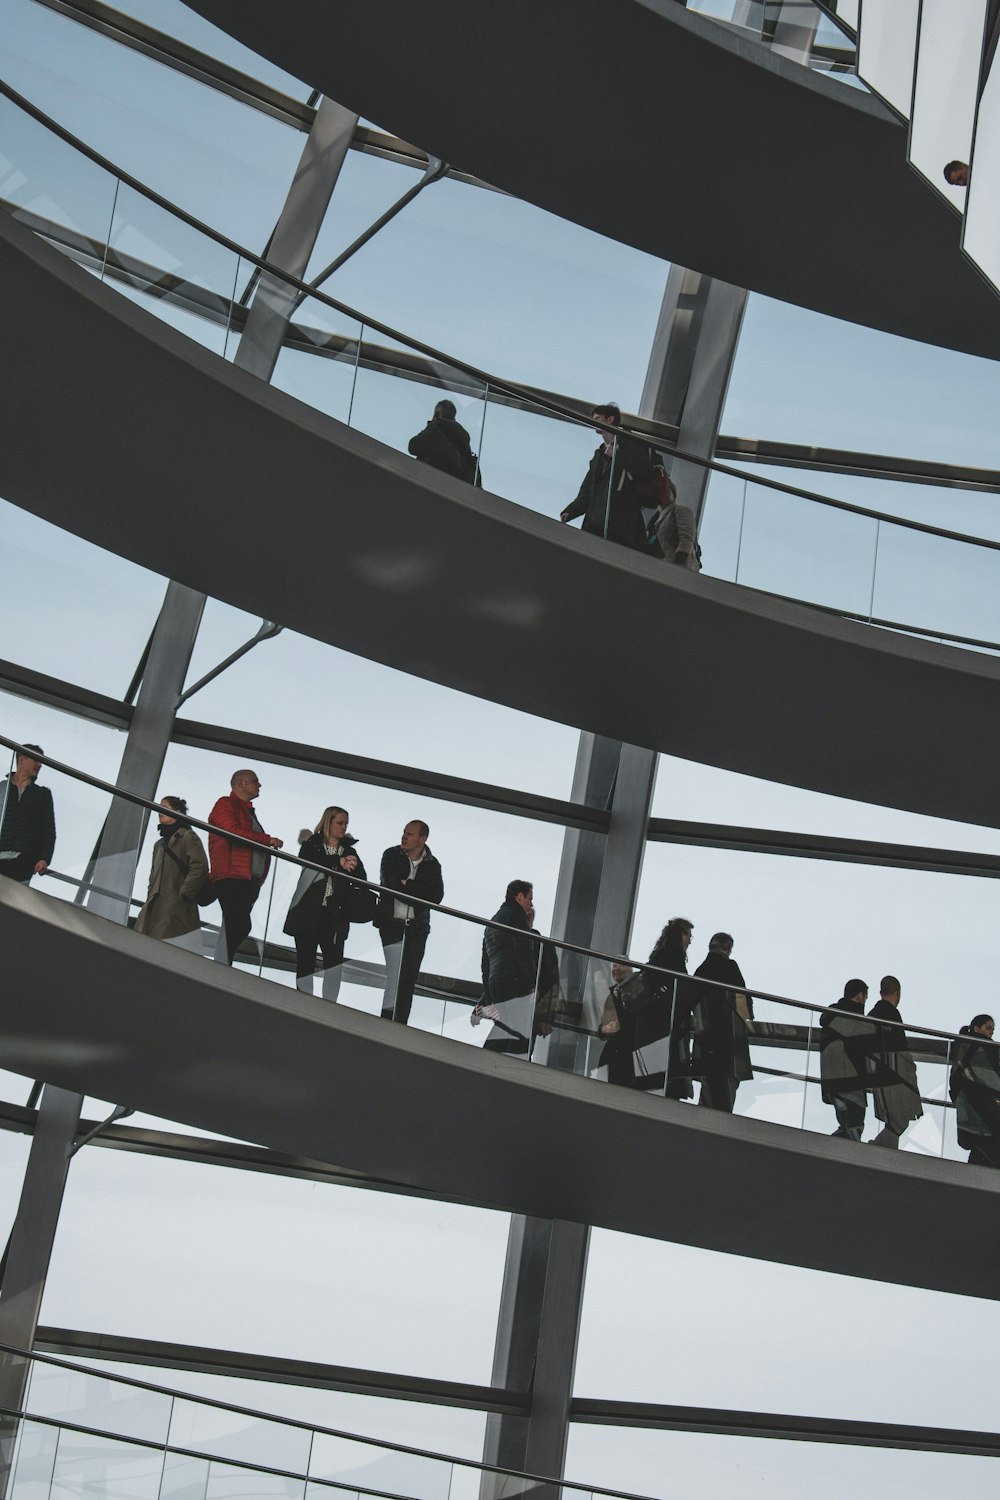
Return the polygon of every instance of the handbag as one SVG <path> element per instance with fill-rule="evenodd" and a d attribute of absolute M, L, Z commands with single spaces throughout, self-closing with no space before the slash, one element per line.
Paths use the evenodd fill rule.
<path fill-rule="evenodd" d="M 374 920 L 378 903 L 378 893 L 366 885 L 352 881 L 348 884 L 343 905 L 344 913 L 351 924 L 367 924 Z"/>
<path fill-rule="evenodd" d="M 645 973 L 639 972 L 620 982 L 615 988 L 617 1003 L 623 1013 L 629 1016 L 637 1016 L 648 1010 L 653 1000 L 653 992 L 650 987 Z"/>

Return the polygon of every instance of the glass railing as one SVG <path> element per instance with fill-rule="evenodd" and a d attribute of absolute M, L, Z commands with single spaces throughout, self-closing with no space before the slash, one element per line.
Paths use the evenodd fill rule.
<path fill-rule="evenodd" d="M 183 818 L 165 845 L 149 815 L 171 811 L 119 791 L 75 769 L 47 759 L 42 775 L 62 819 L 82 792 L 104 798 L 104 823 L 94 829 L 95 857 L 68 869 L 58 861 L 35 885 L 178 947 L 310 995 L 318 1005 L 336 1003 L 512 1059 L 512 1064 L 542 1066 L 751 1119 L 859 1140 L 889 1128 L 909 1152 L 958 1160 L 966 1152 L 1000 1152 L 1000 1053 L 986 1034 L 960 1035 L 898 1021 L 884 1006 L 874 1020 L 859 1006 L 793 999 L 753 988 L 719 952 L 690 975 L 679 931 L 667 932 L 649 958 L 612 955 L 535 932 L 529 893 L 516 891 L 489 919 L 343 873 L 332 863 L 305 862 L 286 849 L 273 849 L 254 867 L 273 828 L 248 840 L 229 833 L 218 843 L 212 869 L 219 875 L 218 851 L 247 851 L 235 902 L 203 884 L 203 846 L 217 838 L 204 818 Z"/>
<path fill-rule="evenodd" d="M 539 1500 L 590 1500 L 593 1495 L 617 1500 L 645 1500 L 640 1497 L 496 1467 L 290 1419 L 97 1370 L 72 1362 L 0 1346 L 0 1360 L 26 1377 L 25 1394 L 19 1408 L 0 1408 L 13 1430 L 6 1500 L 65 1500 L 71 1496 L 121 1500 L 322 1500 L 370 1497 L 381 1500 L 501 1500 L 516 1496 L 535 1496 Z"/>
<path fill-rule="evenodd" d="M 688 11 L 721 23 L 741 37 L 749 38 L 811 69 L 842 75 L 853 75 L 856 62 L 856 47 L 853 39 L 836 21 L 834 7 L 815 5 L 812 0 L 679 0 Z"/>
<path fill-rule="evenodd" d="M 700 537 L 704 573 L 892 629 L 1000 651 L 1000 542 L 893 516 L 686 454 L 659 440 L 649 425 L 623 431 L 602 478 L 591 481 L 585 530 L 648 550 L 643 531 L 653 520 L 654 501 L 632 488 L 629 453 L 662 454 L 667 467 L 675 456 L 711 472 Z M 299 304 L 277 360 L 275 385 L 390 447 L 423 454 L 430 484 L 439 468 L 469 482 L 472 504 L 477 486 L 556 520 L 572 504 L 595 453 L 596 435 L 586 406 L 528 390 L 455 361 L 285 276 L 299 291 Z M 106 283 L 228 360 L 237 358 L 261 262 L 111 169 L 0 84 L 0 198 L 12 214 Z M 445 429 L 427 419 L 444 399 L 454 404 L 455 420 Z"/>

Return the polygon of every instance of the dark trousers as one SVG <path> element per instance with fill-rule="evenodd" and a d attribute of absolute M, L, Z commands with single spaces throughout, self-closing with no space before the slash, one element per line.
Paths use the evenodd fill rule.
<path fill-rule="evenodd" d="M 394 920 L 382 924 L 380 934 L 385 956 L 387 982 L 383 1000 L 382 1016 L 405 1025 L 409 1019 L 414 991 L 424 954 L 429 933 L 429 928 Z"/>
<path fill-rule="evenodd" d="M 739 1083 L 735 1077 L 723 1074 L 706 1075 L 702 1080 L 699 1099 L 699 1106 L 705 1106 L 729 1113 L 733 1113 Z"/>
<path fill-rule="evenodd" d="M 35 865 L 38 861 L 37 856 L 27 853 L 21 853 L 14 859 L 0 860 L 0 875 L 13 879 L 21 883 L 28 883 L 33 875 Z"/>
<path fill-rule="evenodd" d="M 971 1148 L 968 1160 L 970 1164 L 976 1164 L 993 1168 L 1000 1168 L 1000 1143 L 990 1137 L 983 1137 L 981 1142 Z"/>
<path fill-rule="evenodd" d="M 232 965 L 236 952 L 251 930 L 251 912 L 260 892 L 261 884 L 257 879 L 240 879 L 228 878 L 214 882 L 212 888 L 218 899 L 222 913 L 222 929 L 215 956 L 216 960 Z"/>
<path fill-rule="evenodd" d="M 317 945 L 322 953 L 322 994 L 324 999 L 335 1003 L 339 996 L 346 935 L 330 929 L 305 937 L 295 936 L 297 988 L 308 993 L 313 993 L 313 978 L 316 962 Z"/>

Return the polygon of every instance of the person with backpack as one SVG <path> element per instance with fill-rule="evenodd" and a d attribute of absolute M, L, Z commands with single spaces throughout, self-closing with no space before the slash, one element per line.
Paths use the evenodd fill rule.
<path fill-rule="evenodd" d="M 562 523 L 583 517 L 581 530 L 639 551 L 647 551 L 646 530 L 642 506 L 653 502 L 642 498 L 642 492 L 652 484 L 654 471 L 650 449 L 638 439 L 618 432 L 621 422 L 621 411 L 615 403 L 609 403 L 592 408 L 591 418 L 602 441 L 593 456 L 576 498 L 559 516 Z"/>
<path fill-rule="evenodd" d="M 408 442 L 408 451 L 416 459 L 449 474 L 481 487 L 477 454 L 472 452 L 470 435 L 458 421 L 455 403 L 449 399 L 443 399 L 436 404 L 433 415 L 424 428 Z"/>
<path fill-rule="evenodd" d="M 200 838 L 185 820 L 188 805 L 182 797 L 164 796 L 159 815 L 159 839 L 153 851 L 147 897 L 136 919 L 135 931 L 203 954 L 201 917 L 197 898 L 207 884 L 209 866 L 205 848 Z"/>

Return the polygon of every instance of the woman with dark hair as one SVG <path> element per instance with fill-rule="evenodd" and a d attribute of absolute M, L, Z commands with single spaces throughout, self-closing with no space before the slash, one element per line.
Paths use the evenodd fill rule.
<path fill-rule="evenodd" d="M 322 953 L 323 967 L 322 995 L 325 1000 L 337 1002 L 341 983 L 344 949 L 350 926 L 349 908 L 353 887 L 350 881 L 336 879 L 335 871 L 367 880 L 365 868 L 354 851 L 357 840 L 346 832 L 350 815 L 340 806 L 327 807 L 314 831 L 301 830 L 299 857 L 330 872 L 303 869 L 282 930 L 296 941 L 296 988 L 312 994 L 317 946 Z"/>
<path fill-rule="evenodd" d="M 201 954 L 203 950 L 201 920 L 197 897 L 207 881 L 209 869 L 207 856 L 201 840 L 184 818 L 188 810 L 186 800 L 175 796 L 164 796 L 159 817 L 159 840 L 154 848 L 146 900 L 136 919 L 135 930 Z"/>
<path fill-rule="evenodd" d="M 472 452 L 470 434 L 457 420 L 457 410 L 454 402 L 444 398 L 435 405 L 433 416 L 422 430 L 408 441 L 408 452 L 420 461 L 471 483 L 481 485 L 478 469 L 478 457 Z"/>
<path fill-rule="evenodd" d="M 678 980 L 644 970 L 644 986 L 649 1002 L 635 1018 L 633 1045 L 642 1065 L 642 1050 L 654 1042 L 667 1038 L 665 1086 L 666 1098 L 689 1099 L 693 1097 L 691 1074 L 691 1010 L 697 994 L 690 981 Z M 663 929 L 647 961 L 652 967 L 687 974 L 687 952 L 692 939 L 693 925 L 687 918 L 677 917 L 670 920 Z M 659 1068 L 651 1069 L 646 1060 L 646 1073 L 659 1073 Z"/>
<path fill-rule="evenodd" d="M 956 1107 L 957 1136 L 959 1145 L 970 1152 L 969 1163 L 1000 1168 L 1000 1051 L 993 1039 L 995 1023 L 991 1016 L 979 1013 L 959 1034 L 968 1040 L 958 1044 L 950 1078 L 950 1096 Z"/>

